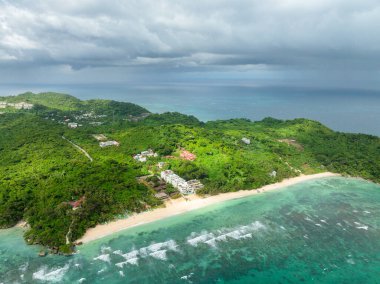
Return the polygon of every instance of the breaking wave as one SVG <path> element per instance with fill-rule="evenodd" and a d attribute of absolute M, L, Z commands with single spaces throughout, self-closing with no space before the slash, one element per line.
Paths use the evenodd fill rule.
<path fill-rule="evenodd" d="M 60 282 L 63 278 L 65 274 L 68 270 L 70 266 L 68 265 L 70 264 L 67 264 L 63 267 L 50 269 L 50 271 L 47 266 L 43 266 L 41 269 L 36 272 L 33 273 L 33 279 L 38 280 L 47 281 L 55 283 Z"/>
<path fill-rule="evenodd" d="M 100 260 L 105 262 L 110 263 L 111 259 L 110 260 L 110 255 L 108 254 L 101 254 L 103 255 L 99 255 L 99 256 L 94 258 L 94 260 Z"/>
<path fill-rule="evenodd" d="M 231 239 L 234 240 L 239 240 L 251 238 L 253 237 L 253 232 L 266 228 L 265 225 L 258 221 L 256 221 L 248 225 L 244 226 L 240 226 L 232 229 L 222 229 L 217 232 L 219 233 L 210 233 L 206 231 L 201 232 L 199 236 L 195 233 L 192 233 L 190 237 L 187 238 L 187 243 L 195 247 L 202 243 L 214 247 L 216 247 L 217 242 L 225 242 Z"/>
<path fill-rule="evenodd" d="M 142 258 L 151 257 L 162 260 L 167 260 L 167 254 L 166 256 L 167 251 L 178 251 L 178 247 L 177 243 L 173 240 L 169 240 L 169 241 L 157 243 L 154 243 L 146 247 L 143 247 L 139 249 L 135 249 L 124 254 L 121 250 L 114 251 L 113 254 L 119 255 L 125 259 L 125 261 L 116 263 L 115 265 L 120 268 L 122 268 L 127 265 L 138 265 L 138 261 Z"/>

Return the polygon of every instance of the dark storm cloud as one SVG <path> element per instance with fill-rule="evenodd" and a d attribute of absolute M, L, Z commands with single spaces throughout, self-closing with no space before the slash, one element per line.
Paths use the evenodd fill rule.
<path fill-rule="evenodd" d="M 2 69 L 33 68 L 38 72 L 48 69 L 54 73 L 67 75 L 85 68 L 93 69 L 108 68 L 125 72 L 129 74 L 135 70 L 145 70 L 152 73 L 162 71 L 200 71 L 219 70 L 237 72 L 244 70 L 295 70 L 344 70 L 351 69 L 378 75 L 380 62 L 380 2 L 370 0 L 308 0 L 247 0 L 235 1 L 217 0 L 191 1 L 148 0 L 134 1 L 55 0 L 49 1 L 10 1 L 0 0 L 0 65 Z"/>

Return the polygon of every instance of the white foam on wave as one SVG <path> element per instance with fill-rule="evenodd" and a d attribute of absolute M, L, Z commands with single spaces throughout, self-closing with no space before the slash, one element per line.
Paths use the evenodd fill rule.
<path fill-rule="evenodd" d="M 149 254 L 151 256 L 157 259 L 166 260 L 167 258 L 166 254 L 167 250 L 160 250 Z"/>
<path fill-rule="evenodd" d="M 132 258 L 127 260 L 126 263 L 129 264 L 134 265 L 138 265 L 138 260 L 140 260 L 136 257 L 137 258 Z"/>
<path fill-rule="evenodd" d="M 123 262 L 116 263 L 115 265 L 121 268 L 123 268 L 124 264 L 125 266 L 129 264 L 134 265 L 138 265 L 138 262 L 139 258 L 135 257 L 137 258 L 131 258 Z"/>
<path fill-rule="evenodd" d="M 78 280 L 78 283 L 84 283 L 82 282 L 86 281 L 86 278 L 82 278 Z"/>
<path fill-rule="evenodd" d="M 322 227 L 322 225 L 318 223 L 316 223 L 315 226 Z"/>
<path fill-rule="evenodd" d="M 144 247 L 139 249 L 139 251 L 138 251 L 140 256 L 145 257 L 150 254 L 164 249 L 169 250 L 176 251 L 178 250 L 178 246 L 176 242 L 173 240 L 169 240 L 169 241 L 158 243 L 151 244 L 150 246 Z"/>
<path fill-rule="evenodd" d="M 120 262 L 115 264 L 115 266 L 120 267 L 118 268 L 123 268 L 124 265 L 128 265 L 127 264 L 126 260 L 125 262 Z"/>
<path fill-rule="evenodd" d="M 359 226 L 355 228 L 360 229 L 368 230 L 368 226 L 362 225 L 364 226 Z"/>
<path fill-rule="evenodd" d="M 98 273 L 96 274 L 100 274 L 106 271 L 106 269 L 104 268 L 102 269 L 96 272 Z"/>
<path fill-rule="evenodd" d="M 125 277 L 125 275 L 123 271 L 119 271 L 119 274 L 121 277 Z"/>
<path fill-rule="evenodd" d="M 354 222 L 355 225 L 358 225 L 356 227 L 357 229 L 361 229 L 368 230 L 368 226 L 364 224 L 362 224 L 358 222 Z"/>
<path fill-rule="evenodd" d="M 64 267 L 56 268 L 49 270 L 47 266 L 43 266 L 41 269 L 36 272 L 33 273 L 33 279 L 37 280 L 53 282 L 54 283 L 61 282 L 65 274 L 69 269 L 69 264 L 66 264 Z"/>
<path fill-rule="evenodd" d="M 347 259 L 347 263 L 354 265 L 355 263 L 355 262 L 352 258 L 348 258 L 350 259 Z"/>
<path fill-rule="evenodd" d="M 226 242 L 230 240 L 239 240 L 251 238 L 253 236 L 252 232 L 267 228 L 266 226 L 258 221 L 256 221 L 248 225 L 240 226 L 235 228 L 229 229 L 223 228 L 214 233 L 210 233 L 206 231 L 202 231 L 200 235 L 198 235 L 194 232 L 187 238 L 187 242 L 192 246 L 197 246 L 202 243 L 208 245 L 212 247 L 216 247 L 217 242 Z"/>
<path fill-rule="evenodd" d="M 24 274 L 26 272 L 29 266 L 29 262 L 26 262 L 26 263 L 22 265 L 19 267 L 19 271 L 23 272 Z"/>
<path fill-rule="evenodd" d="M 101 254 L 103 255 L 99 255 L 99 256 L 94 258 L 94 260 L 100 260 L 105 262 L 110 263 L 111 259 L 110 260 L 110 255 L 108 254 Z"/>
<path fill-rule="evenodd" d="M 212 247 L 216 247 L 216 240 L 217 239 L 214 238 L 210 239 L 204 242 L 206 244 Z"/>
<path fill-rule="evenodd" d="M 121 255 L 124 253 L 120 250 L 116 250 L 112 252 L 114 253 L 112 254 Z"/>
<path fill-rule="evenodd" d="M 111 247 L 103 246 L 101 248 L 101 253 L 104 254 L 108 252 L 108 253 L 112 251 Z"/>
<path fill-rule="evenodd" d="M 195 237 L 195 233 L 191 233 L 193 234 L 191 236 L 187 238 L 187 242 L 192 246 L 198 246 L 199 243 L 203 243 L 210 239 L 214 238 L 214 234 L 203 231 L 201 235 Z"/>
<path fill-rule="evenodd" d="M 163 260 L 167 260 L 166 251 L 177 251 L 178 247 L 177 243 L 173 240 L 168 241 L 159 243 L 154 243 L 146 247 L 143 247 L 139 249 L 135 249 L 129 252 L 124 253 L 120 250 L 114 251 L 113 253 L 121 256 L 126 260 L 115 264 L 117 267 L 122 268 L 128 264 L 133 265 L 137 265 L 140 258 L 152 257 L 158 259 Z"/>
<path fill-rule="evenodd" d="M 314 222 L 311 218 L 307 217 L 303 219 L 310 222 Z"/>
<path fill-rule="evenodd" d="M 139 255 L 139 251 L 138 250 L 134 250 L 132 251 L 121 255 L 124 259 L 128 260 L 132 258 L 135 258 Z"/>
<path fill-rule="evenodd" d="M 367 210 L 363 211 L 363 213 L 367 214 L 371 214 L 371 212 L 369 211 L 365 211 Z"/>
<path fill-rule="evenodd" d="M 190 275 L 185 275 L 179 278 L 182 280 L 188 280 L 195 274 L 193 273 L 188 274 Z"/>
<path fill-rule="evenodd" d="M 252 223 L 250 227 L 250 229 L 254 230 L 265 229 L 266 227 L 265 225 L 258 221 L 256 221 Z"/>
<path fill-rule="evenodd" d="M 322 219 L 319 221 L 326 224 L 328 224 L 326 220 Z"/>

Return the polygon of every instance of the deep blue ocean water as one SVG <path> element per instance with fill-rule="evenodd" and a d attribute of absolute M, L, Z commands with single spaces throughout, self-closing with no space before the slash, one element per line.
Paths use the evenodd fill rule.
<path fill-rule="evenodd" d="M 380 283 L 380 186 L 366 181 L 342 178 L 324 178 L 294 185 L 288 188 L 230 201 L 130 229 L 79 247 L 79 253 L 70 257 L 57 256 L 37 257 L 38 247 L 24 245 L 20 229 L 0 230 L 0 283 L 179 283 L 368 283 Z"/>
<path fill-rule="evenodd" d="M 35 92 L 54 91 L 68 93 L 82 99 L 105 98 L 131 102 L 141 105 L 154 112 L 176 111 L 193 115 L 204 121 L 220 119 L 241 118 L 248 118 L 254 120 L 260 120 L 269 116 L 282 119 L 307 118 L 320 121 L 332 129 L 339 131 L 370 134 L 380 136 L 380 91 L 352 90 L 275 87 L 236 86 L 230 85 L 200 85 L 176 84 L 146 85 L 95 84 L 91 85 L 46 85 L 42 86 L 34 85 L 0 85 L 0 95 L 13 95 L 30 90 Z"/>

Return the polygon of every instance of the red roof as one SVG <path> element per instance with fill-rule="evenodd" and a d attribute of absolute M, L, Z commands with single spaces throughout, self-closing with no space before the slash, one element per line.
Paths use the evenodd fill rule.
<path fill-rule="evenodd" d="M 73 208 L 77 208 L 77 207 L 81 206 L 81 205 L 84 200 L 84 196 L 79 199 L 80 200 L 68 202 Z"/>
<path fill-rule="evenodd" d="M 180 154 L 180 157 L 186 160 L 192 161 L 196 159 L 196 155 L 186 150 L 182 150 Z"/>

